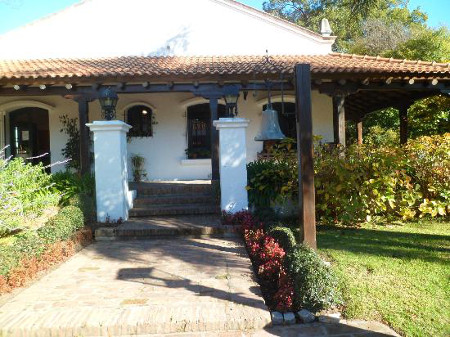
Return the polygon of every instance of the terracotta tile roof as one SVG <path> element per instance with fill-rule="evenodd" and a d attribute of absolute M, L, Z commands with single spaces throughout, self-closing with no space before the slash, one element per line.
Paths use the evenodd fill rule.
<path fill-rule="evenodd" d="M 245 75 L 251 79 L 255 74 L 278 74 L 280 69 L 289 74 L 293 73 L 293 66 L 298 63 L 310 63 L 313 76 L 325 78 L 332 75 L 338 76 L 382 76 L 439 77 L 450 78 L 450 63 L 441 63 L 392 59 L 376 57 L 333 53 L 326 55 L 312 55 L 270 56 L 271 63 L 264 62 L 264 56 L 203 56 L 195 57 L 191 56 L 181 57 L 126 57 L 91 59 L 53 59 L 31 60 L 0 60 L 0 82 L 7 83 L 26 81 L 50 81 L 48 82 L 87 80 L 100 80 L 126 78 L 144 78 L 157 79 L 167 78 L 171 76 L 181 80 L 203 77 L 220 78 L 231 78 Z"/>

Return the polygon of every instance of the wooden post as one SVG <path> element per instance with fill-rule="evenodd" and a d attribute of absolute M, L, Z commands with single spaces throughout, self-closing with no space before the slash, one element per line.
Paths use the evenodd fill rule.
<path fill-rule="evenodd" d="M 299 169 L 301 176 L 299 176 L 299 186 L 300 212 L 300 222 L 302 226 L 303 242 L 309 246 L 315 249 L 317 248 L 316 235 L 315 210 L 314 168 L 313 165 L 313 143 L 312 124 L 311 101 L 311 85 L 310 64 L 297 64 L 295 67 L 296 105 L 296 117 L 299 128 L 297 136 L 299 159 Z"/>
<path fill-rule="evenodd" d="M 211 123 L 210 121 L 211 129 L 211 156 L 212 174 L 211 178 L 213 183 L 218 182 L 220 178 L 219 167 L 219 134 L 217 129 L 213 125 L 213 121 L 218 120 L 218 96 L 213 96 L 209 98 L 210 111 L 210 115 Z"/>
<path fill-rule="evenodd" d="M 345 118 L 345 95 L 337 95 L 333 97 L 333 120 L 334 136 L 334 140 L 335 144 L 339 144 L 345 147 L 346 143 L 346 137 L 345 130 L 346 132 Z"/>
<path fill-rule="evenodd" d="M 358 119 L 356 123 L 357 135 L 357 143 L 358 145 L 362 145 L 363 143 L 363 123 L 361 119 Z"/>
<path fill-rule="evenodd" d="M 406 144 L 408 139 L 408 118 L 407 114 L 409 106 L 409 104 L 403 104 L 398 107 L 399 112 L 400 130 L 400 144 Z"/>
<path fill-rule="evenodd" d="M 80 170 L 82 175 L 90 172 L 90 162 L 89 139 L 89 129 L 86 125 L 89 121 L 89 102 L 90 100 L 84 97 L 80 97 L 75 100 L 78 102 L 79 121 L 80 143 Z"/>

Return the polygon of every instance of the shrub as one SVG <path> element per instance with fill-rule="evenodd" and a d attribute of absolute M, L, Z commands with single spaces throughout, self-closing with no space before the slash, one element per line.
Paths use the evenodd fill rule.
<path fill-rule="evenodd" d="M 81 194 L 94 198 L 95 194 L 95 179 L 93 175 L 89 174 L 82 175 L 74 173 L 67 171 L 59 172 L 52 174 L 51 179 L 54 189 L 60 193 L 61 193 L 61 198 L 60 205 L 65 206 L 71 204 L 71 199 L 75 198 Z"/>
<path fill-rule="evenodd" d="M 69 118 L 68 115 L 61 115 L 59 118 L 62 127 L 60 130 L 61 133 L 65 133 L 67 136 L 67 141 L 64 148 L 61 150 L 61 154 L 68 160 L 66 167 L 69 169 L 74 169 L 78 171 L 80 170 L 80 134 L 78 126 L 78 122 L 77 118 Z"/>
<path fill-rule="evenodd" d="M 338 286 L 337 279 L 330 268 L 324 263 L 314 250 L 304 245 L 297 245 L 286 255 L 286 266 L 288 274 L 292 277 L 294 288 L 294 307 L 297 309 L 304 308 L 314 312 L 329 308 L 339 303 Z"/>
<path fill-rule="evenodd" d="M 60 197 L 58 193 L 51 188 L 51 179 L 50 175 L 46 173 L 42 164 L 34 165 L 27 163 L 21 158 L 16 158 L 12 160 L 0 160 L 0 230 L 0 237 L 15 232 L 28 228 L 33 226 L 33 220 L 39 217 L 48 208 L 57 205 Z"/>
<path fill-rule="evenodd" d="M 290 228 L 286 227 L 278 226 L 273 228 L 268 231 L 268 234 L 274 238 L 286 252 L 288 252 L 292 250 L 292 249 L 296 244 L 296 240 L 295 236 L 293 232 Z"/>
<path fill-rule="evenodd" d="M 55 242 L 61 240 L 65 240 L 69 238 L 76 231 L 84 226 L 84 217 L 82 211 L 78 207 L 72 206 L 66 206 L 53 218 L 44 226 L 38 229 L 37 233 L 40 238 L 47 244 Z"/>
<path fill-rule="evenodd" d="M 89 174 L 81 175 L 67 171 L 65 172 L 59 172 L 52 175 L 52 181 L 54 184 L 54 189 L 61 194 L 61 199 L 60 204 L 63 206 L 75 206 L 81 209 L 85 217 L 85 220 L 89 222 L 95 220 L 96 213 L 95 202 L 95 179 L 93 175 Z"/>
<path fill-rule="evenodd" d="M 410 140 L 406 146 L 393 145 L 374 138 L 368 145 L 353 145 L 346 148 L 331 149 L 324 145 L 315 146 L 315 185 L 317 214 L 321 221 L 351 225 L 370 220 L 375 217 L 397 217 L 408 220 L 418 216 L 446 216 L 450 213 L 450 143 L 450 134 L 428 137 L 422 137 Z M 248 177 L 249 198 L 255 207 L 266 207 L 284 198 L 295 198 L 298 194 L 298 164 L 293 152 L 276 149 L 272 159 L 249 164 Z"/>
<path fill-rule="evenodd" d="M 17 234 L 8 242 L 3 242 L 0 246 L 0 275 L 7 276 L 10 270 L 18 266 L 21 260 L 25 258 L 39 257 L 46 248 L 50 244 L 64 240 L 70 239 L 77 230 L 81 229 L 84 225 L 84 220 L 82 212 L 79 208 L 72 206 L 67 206 L 60 210 L 58 214 L 49 220 L 46 224 L 35 231 L 31 230 Z"/>
<path fill-rule="evenodd" d="M 406 149 L 410 171 L 414 181 L 420 186 L 420 190 L 423 196 L 419 209 L 422 214 L 428 214 L 432 216 L 450 214 L 450 132 L 441 136 L 421 137 L 408 142 Z"/>

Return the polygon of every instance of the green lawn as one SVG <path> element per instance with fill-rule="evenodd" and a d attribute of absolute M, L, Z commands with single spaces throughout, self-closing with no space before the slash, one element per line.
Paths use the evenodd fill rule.
<path fill-rule="evenodd" d="M 331 260 L 340 279 L 345 303 L 344 314 L 347 318 L 372 319 L 385 322 L 399 333 L 406 336 L 450 336 L 450 222 L 439 222 L 423 221 L 419 223 L 411 223 L 399 226 L 377 226 L 367 225 L 357 229 L 328 228 L 318 229 L 318 247 Z"/>

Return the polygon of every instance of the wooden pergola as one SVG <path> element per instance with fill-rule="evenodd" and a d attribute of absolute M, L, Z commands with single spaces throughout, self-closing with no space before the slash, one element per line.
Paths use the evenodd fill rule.
<path fill-rule="evenodd" d="M 89 131 L 85 124 L 89 121 L 89 102 L 98 98 L 101 88 L 113 87 L 117 94 L 169 93 L 186 92 L 209 100 L 212 121 L 218 119 L 218 100 L 222 98 L 230 87 L 241 91 L 245 100 L 249 91 L 266 91 L 269 82 L 272 91 L 295 91 L 298 129 L 301 220 L 305 242 L 316 248 L 315 221 L 315 202 L 312 139 L 311 90 L 316 90 L 333 98 L 334 143 L 345 145 L 345 124 L 349 119 L 358 123 L 358 139 L 362 139 L 362 118 L 368 113 L 389 107 L 399 108 L 401 142 L 407 142 L 407 109 L 415 100 L 450 92 L 450 64 L 438 64 L 427 62 L 386 59 L 352 55 L 332 54 L 316 56 L 274 56 L 271 63 L 264 63 L 264 57 L 260 56 L 194 58 L 194 57 L 142 58 L 137 57 L 91 60 L 70 60 L 0 61 L 0 96 L 62 96 L 77 102 L 80 128 L 80 147 L 81 169 L 83 173 L 89 171 Z M 218 132 L 211 127 L 212 180 L 219 180 L 218 145 Z"/>

